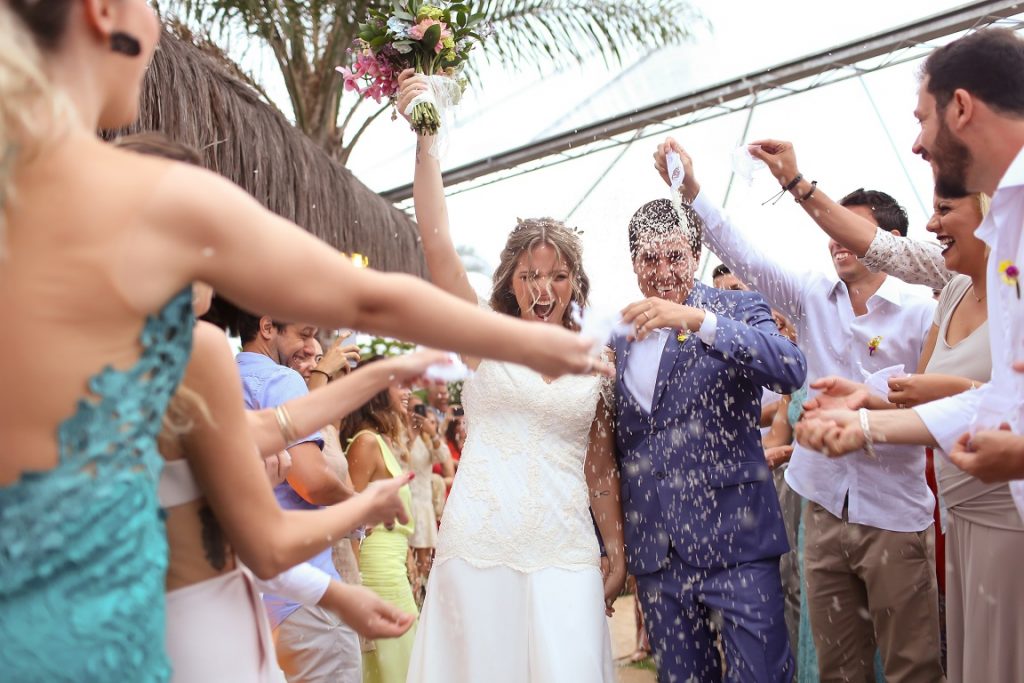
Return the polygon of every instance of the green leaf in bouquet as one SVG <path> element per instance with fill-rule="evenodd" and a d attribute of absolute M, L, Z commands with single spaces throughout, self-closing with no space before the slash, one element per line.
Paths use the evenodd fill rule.
<path fill-rule="evenodd" d="M 433 50 L 440 40 L 441 36 L 441 28 L 440 24 L 434 24 L 427 29 L 424 33 L 424 35 L 420 42 L 423 47 L 428 50 Z"/>
<path fill-rule="evenodd" d="M 455 24 L 460 27 L 466 27 L 468 24 L 468 17 L 469 15 L 465 12 L 458 12 L 456 15 L 456 19 Z M 458 35 L 458 31 L 456 31 L 456 36 Z"/>
<path fill-rule="evenodd" d="M 394 12 L 394 16 L 405 21 L 415 23 L 415 16 L 410 13 L 403 10 L 397 10 Z"/>
<path fill-rule="evenodd" d="M 473 24 L 481 23 L 487 19 L 487 13 L 478 13 L 470 16 L 469 21 Z"/>
<path fill-rule="evenodd" d="M 380 35 L 375 37 L 369 41 L 370 48 L 375 52 L 387 44 L 390 40 L 389 36 L 385 34 L 386 35 Z"/>

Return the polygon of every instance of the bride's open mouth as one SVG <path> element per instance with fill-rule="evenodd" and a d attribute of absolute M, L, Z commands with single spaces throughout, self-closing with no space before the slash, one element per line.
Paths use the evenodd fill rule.
<path fill-rule="evenodd" d="M 533 307 L 533 314 L 540 320 L 546 322 L 550 319 L 555 307 L 555 302 L 536 302 Z"/>

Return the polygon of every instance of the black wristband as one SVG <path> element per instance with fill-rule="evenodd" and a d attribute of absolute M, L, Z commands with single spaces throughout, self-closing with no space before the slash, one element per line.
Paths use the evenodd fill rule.
<path fill-rule="evenodd" d="M 791 182 L 784 186 L 784 191 L 788 192 L 792 191 L 803 178 L 803 174 L 798 172 L 796 176 Z"/>
<path fill-rule="evenodd" d="M 811 188 L 806 194 L 799 198 L 795 200 L 799 205 L 811 199 L 816 191 L 817 181 L 811 181 Z"/>
<path fill-rule="evenodd" d="M 330 381 L 332 376 L 324 371 L 318 369 L 314 369 L 310 372 L 312 373 L 318 373 L 323 375 Z"/>

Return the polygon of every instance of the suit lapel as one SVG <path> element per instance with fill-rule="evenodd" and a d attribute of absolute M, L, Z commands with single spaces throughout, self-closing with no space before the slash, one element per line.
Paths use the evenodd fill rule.
<path fill-rule="evenodd" d="M 701 343 L 699 339 L 687 339 L 684 343 L 677 340 L 678 330 L 671 330 L 665 346 L 659 367 L 651 413 L 652 415 L 658 410 L 669 380 L 681 356 L 688 361 L 687 365 L 692 365 L 701 353 L 698 348 Z M 706 301 L 709 290 L 702 284 L 696 281 L 687 299 L 686 304 L 693 307 L 709 309 L 713 308 Z M 688 336 L 695 336 L 694 332 Z"/>

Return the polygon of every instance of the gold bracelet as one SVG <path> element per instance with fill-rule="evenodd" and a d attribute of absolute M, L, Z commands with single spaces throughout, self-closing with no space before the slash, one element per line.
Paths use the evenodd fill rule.
<path fill-rule="evenodd" d="M 295 432 L 295 428 L 290 415 L 287 409 L 284 405 L 280 405 L 275 408 L 275 413 L 281 435 L 285 442 L 286 446 L 296 442 L 298 439 Z"/>

